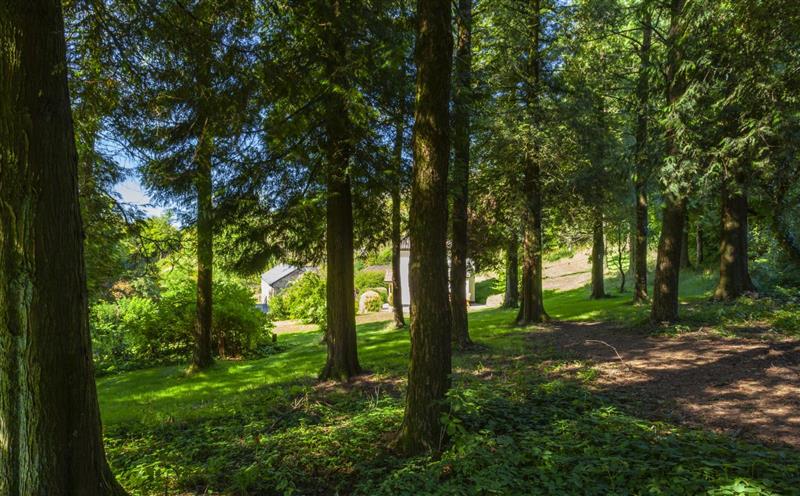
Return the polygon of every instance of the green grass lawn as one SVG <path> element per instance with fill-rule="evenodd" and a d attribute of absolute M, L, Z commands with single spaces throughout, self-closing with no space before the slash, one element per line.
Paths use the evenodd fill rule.
<path fill-rule="evenodd" d="M 546 375 L 541 364 L 545 358 L 552 368 L 553 351 L 533 349 L 524 335 L 535 330 L 512 327 L 514 310 L 486 309 L 470 313 L 471 332 L 479 350 L 456 356 L 447 425 L 451 440 L 439 457 L 398 458 L 387 448 L 402 419 L 404 382 L 409 347 L 407 331 L 379 322 L 358 326 L 360 363 L 373 374 L 351 386 L 317 385 L 315 378 L 325 359 L 325 349 L 317 332 L 282 335 L 280 352 L 258 360 L 217 362 L 209 371 L 190 376 L 179 366 L 132 371 L 97 380 L 108 454 L 113 467 L 124 486 L 134 494 L 636 494 L 800 494 L 800 455 L 797 451 L 744 443 L 725 437 L 636 418 L 615 402 L 587 388 L 587 380 L 574 382 Z M 546 308 L 554 319 L 611 320 L 630 325 L 645 319 L 648 308 L 630 305 L 630 294 L 594 301 L 588 300 L 588 289 L 546 294 Z M 712 275 L 688 274 L 683 277 L 684 310 L 696 320 L 711 319 L 725 329 L 725 318 L 739 318 L 737 306 L 712 305 L 705 301 L 715 281 Z"/>

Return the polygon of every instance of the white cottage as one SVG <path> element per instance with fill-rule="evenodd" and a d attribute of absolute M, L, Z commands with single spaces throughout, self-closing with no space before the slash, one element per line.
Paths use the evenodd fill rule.
<path fill-rule="evenodd" d="M 410 240 L 407 238 L 401 241 L 400 254 L 400 277 L 402 297 L 402 302 L 404 306 L 410 305 L 409 272 L 410 244 Z M 475 276 L 471 260 L 467 260 L 467 264 L 468 268 L 467 273 L 466 289 L 467 299 L 470 303 L 475 303 Z M 386 271 L 384 280 L 391 293 L 393 273 L 391 269 Z M 449 264 L 449 256 L 448 258 L 448 266 Z M 389 301 L 391 301 L 391 294 Z"/>
<path fill-rule="evenodd" d="M 306 272 L 314 269 L 309 267 L 298 267 L 286 264 L 279 264 L 261 275 L 261 293 L 259 299 L 259 303 L 263 305 L 267 305 L 270 298 L 287 287 L 294 281 Z"/>

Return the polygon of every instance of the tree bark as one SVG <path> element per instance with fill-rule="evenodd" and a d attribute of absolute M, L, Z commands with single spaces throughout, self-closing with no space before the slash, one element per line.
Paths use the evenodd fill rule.
<path fill-rule="evenodd" d="M 680 265 L 681 269 L 691 269 L 692 267 L 691 261 L 689 255 L 689 238 L 690 222 L 687 209 L 684 221 L 681 244 L 681 260 Z"/>
<path fill-rule="evenodd" d="M 726 174 L 721 187 L 721 225 L 720 248 L 720 272 L 719 281 L 714 296 L 714 300 L 727 301 L 736 299 L 744 293 L 755 289 L 749 274 L 747 243 L 748 232 L 747 221 L 747 199 L 743 184 Z"/>
<path fill-rule="evenodd" d="M 508 245 L 506 252 L 506 282 L 503 307 L 508 308 L 516 308 L 519 303 L 519 274 L 518 259 L 519 241 L 516 232 L 512 232 L 509 238 Z"/>
<path fill-rule="evenodd" d="M 211 139 L 208 135 L 208 127 L 204 125 L 196 153 L 197 174 L 195 181 L 197 200 L 197 288 L 195 334 L 195 340 L 192 358 L 192 369 L 197 370 L 206 368 L 212 364 L 211 343 L 213 303 L 212 296 L 213 272 L 213 214 L 212 189 Z"/>
<path fill-rule="evenodd" d="M 627 245 L 628 249 L 628 264 L 626 274 L 626 278 L 633 279 L 635 274 L 636 250 L 636 224 L 635 207 L 634 209 L 634 215 L 630 218 L 629 225 Z"/>
<path fill-rule="evenodd" d="M 468 226 L 467 213 L 468 207 L 470 154 L 471 58 L 471 0 L 458 0 L 456 17 L 457 33 L 457 44 L 455 56 L 455 90 L 454 97 L 453 142 L 454 154 L 452 180 L 453 211 L 451 229 L 452 233 L 450 263 L 450 301 L 452 317 L 452 332 L 453 344 L 458 348 L 463 350 L 472 344 L 469 334 L 468 323 L 466 284 L 467 278 Z"/>
<path fill-rule="evenodd" d="M 591 299 L 601 299 L 607 297 L 604 286 L 604 257 L 605 253 L 603 226 L 603 216 L 602 211 L 597 210 L 594 215 L 593 232 L 593 240 L 591 260 L 592 260 L 592 278 L 591 282 L 592 288 Z"/>
<path fill-rule="evenodd" d="M 57 0 L 10 0 L 0 4 L 0 117 L 0 494 L 14 496 L 116 495 L 125 493 L 112 476 L 105 458 L 89 336 L 87 291 L 82 232 L 77 185 L 77 159 L 66 73 L 66 50 L 61 2 Z"/>
<path fill-rule="evenodd" d="M 525 158 L 525 168 L 522 181 L 523 207 L 523 240 L 522 283 L 521 302 L 516 321 L 519 326 L 542 322 L 548 318 L 543 306 L 542 278 L 542 196 L 541 173 L 537 146 L 530 142 Z M 530 27 L 532 35 L 527 71 L 526 92 L 526 101 L 528 116 L 534 122 L 538 111 L 541 62 L 539 50 L 539 41 L 541 30 L 540 0 L 531 0 L 529 4 L 530 12 Z M 536 141 L 534 137 L 530 141 Z"/>
<path fill-rule="evenodd" d="M 702 223 L 700 217 L 695 222 L 695 253 L 696 263 L 699 269 L 701 268 L 704 262 L 704 245 Z"/>
<path fill-rule="evenodd" d="M 681 194 L 666 192 L 664 196 L 665 204 L 662 217 L 662 230 L 658 248 L 651 319 L 657 322 L 670 322 L 678 319 L 680 261 L 682 246 L 682 238 L 686 204 L 685 199 Z M 667 103 L 674 106 L 684 90 L 683 86 L 677 78 L 682 56 L 679 44 L 681 35 L 684 0 L 671 0 L 670 9 L 670 26 L 667 42 Z M 669 129 L 666 137 L 668 154 L 679 161 L 680 151 L 674 129 Z"/>
<path fill-rule="evenodd" d="M 640 50 L 640 62 L 637 86 L 638 111 L 636 132 L 635 171 L 634 185 L 635 189 L 635 219 L 634 280 L 634 286 L 633 297 L 634 303 L 645 303 L 648 298 L 647 288 L 648 212 L 647 181 L 650 166 L 649 155 L 649 95 L 650 91 L 649 78 L 650 54 L 652 42 L 652 25 L 651 12 L 648 2 L 642 2 L 642 42 Z"/>
<path fill-rule="evenodd" d="M 406 325 L 403 313 L 401 274 L 401 246 L 402 242 L 401 229 L 401 191 L 403 138 L 404 132 L 405 96 L 401 94 L 400 114 L 395 125 L 394 160 L 394 169 L 395 175 L 391 190 L 392 204 L 391 234 L 392 246 L 392 302 L 395 327 L 402 328 Z"/>
<path fill-rule="evenodd" d="M 414 161 L 409 225 L 411 246 L 410 273 L 411 307 L 411 356 L 404 418 L 396 445 L 403 453 L 412 454 L 441 448 L 446 433 L 440 422 L 446 393 L 450 386 L 451 360 L 451 315 L 449 310 L 447 252 L 446 242 L 448 209 L 447 186 L 450 147 L 448 111 L 453 43 L 451 32 L 451 3 L 445 0 L 417 0 L 415 61 L 417 68 L 415 120 L 413 146 Z"/>
<path fill-rule="evenodd" d="M 327 280 L 326 284 L 327 318 L 326 338 L 327 348 L 327 360 L 319 378 L 347 381 L 362 372 L 358 361 L 354 301 L 355 296 L 353 252 L 354 242 L 351 183 L 348 170 L 352 152 L 349 133 L 350 124 L 349 111 L 345 93 L 350 84 L 342 68 L 347 64 L 347 46 L 345 32 L 348 28 L 344 15 L 348 9 L 337 0 L 331 3 L 325 34 L 328 51 L 326 55 L 325 68 L 327 77 L 336 90 L 331 92 L 326 100 L 325 129 L 327 141 L 325 149 L 327 198 L 326 225 Z"/>
<path fill-rule="evenodd" d="M 685 204 L 683 200 L 677 199 L 671 196 L 667 196 L 663 214 L 663 220 L 662 231 L 659 243 L 654 284 L 653 304 L 651 317 L 654 322 L 671 322 L 678 319 L 678 293 L 679 283 L 681 242 L 683 230 Z"/>

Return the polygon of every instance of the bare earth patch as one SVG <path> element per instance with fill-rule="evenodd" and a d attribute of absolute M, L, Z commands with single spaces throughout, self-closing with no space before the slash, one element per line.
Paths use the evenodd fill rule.
<path fill-rule="evenodd" d="M 531 343 L 540 350 L 552 346 L 560 355 L 589 361 L 599 373 L 593 385 L 610 396 L 619 398 L 645 416 L 673 421 L 773 444 L 782 444 L 800 448 L 800 341 L 766 341 L 740 338 L 732 339 L 695 334 L 678 337 L 656 337 L 599 323 L 553 322 L 530 334 Z"/>
<path fill-rule="evenodd" d="M 591 273 L 590 252 L 587 250 L 582 250 L 567 258 L 563 258 L 553 262 L 545 262 L 543 269 L 543 290 L 549 290 L 566 291 L 579 288 L 584 286 L 591 281 Z"/>

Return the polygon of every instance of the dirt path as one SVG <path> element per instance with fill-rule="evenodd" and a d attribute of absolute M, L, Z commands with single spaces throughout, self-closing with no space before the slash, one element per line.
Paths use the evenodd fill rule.
<path fill-rule="evenodd" d="M 535 347 L 552 347 L 560 354 L 590 361 L 599 372 L 599 376 L 594 383 L 600 390 L 634 408 L 640 415 L 692 425 L 773 444 L 782 444 L 800 448 L 800 341 L 769 342 L 745 339 L 724 339 L 701 335 L 690 335 L 676 338 L 652 337 L 600 323 L 555 322 L 531 334 L 530 339 Z M 570 373 L 568 368 L 558 373 Z"/>
<path fill-rule="evenodd" d="M 582 250 L 568 258 L 563 258 L 553 262 L 545 262 L 543 265 L 543 290 L 549 290 L 566 291 L 583 287 L 591 281 L 591 273 L 590 252 L 587 250 Z"/>

